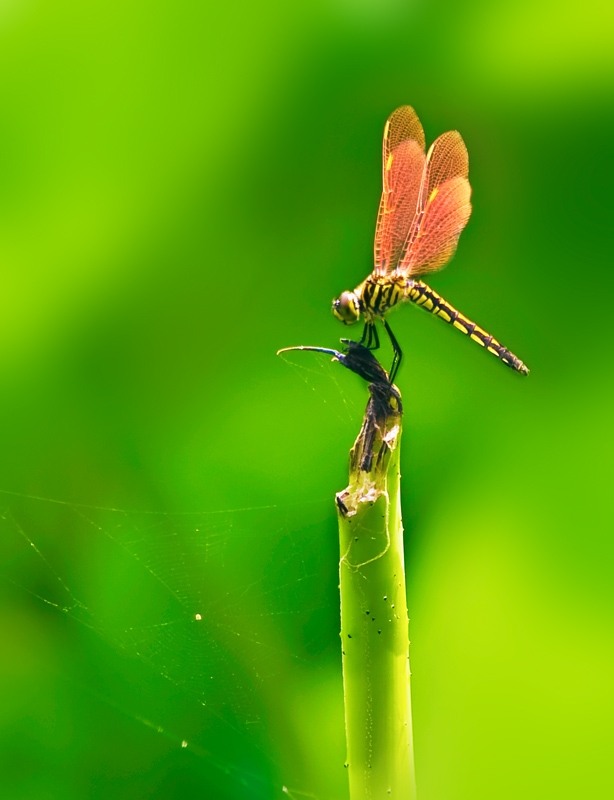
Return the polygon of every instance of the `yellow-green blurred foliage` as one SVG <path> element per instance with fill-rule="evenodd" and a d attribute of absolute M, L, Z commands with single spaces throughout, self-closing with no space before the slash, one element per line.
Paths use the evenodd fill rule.
<path fill-rule="evenodd" d="M 406 403 L 403 468 L 417 776 L 421 800 L 609 797 L 612 702 L 607 689 L 612 649 L 604 634 L 611 603 L 612 466 L 611 227 L 611 8 L 606 2 L 333 0 L 294 3 L 92 2 L 8 0 L 0 4 L 0 292 L 2 642 L 0 720 L 0 795 L 10 798 L 345 798 L 343 706 L 338 635 L 337 538 L 333 495 L 346 484 L 346 454 L 360 424 L 366 389 L 355 376 L 311 353 L 275 358 L 277 348 L 300 343 L 334 347 L 345 332 L 329 313 L 331 297 L 361 281 L 371 268 L 373 227 L 380 189 L 380 138 L 387 114 L 403 103 L 415 106 L 430 141 L 448 129 L 460 129 L 469 149 L 474 212 L 452 265 L 430 282 L 443 296 L 509 346 L 532 370 L 523 380 L 446 326 L 408 306 L 395 313 L 393 326 L 406 354 L 398 381 Z"/>

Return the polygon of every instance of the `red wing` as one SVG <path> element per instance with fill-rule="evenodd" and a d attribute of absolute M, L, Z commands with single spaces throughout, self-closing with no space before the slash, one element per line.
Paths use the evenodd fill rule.
<path fill-rule="evenodd" d="M 407 275 L 417 275 L 443 267 L 454 253 L 460 235 L 469 218 L 471 211 L 470 197 L 471 189 L 468 180 L 468 157 L 466 148 L 459 133 L 455 131 L 441 135 L 429 149 L 417 201 L 417 212 L 405 244 L 405 248 L 398 269 Z"/>
<path fill-rule="evenodd" d="M 384 129 L 382 174 L 383 178 L 383 190 L 378 213 L 375 241 L 375 272 L 382 275 L 391 272 L 396 267 L 405 245 L 412 222 L 415 216 L 425 159 L 424 149 L 425 141 L 423 130 L 415 111 L 408 105 L 395 110 L 388 120 Z"/>

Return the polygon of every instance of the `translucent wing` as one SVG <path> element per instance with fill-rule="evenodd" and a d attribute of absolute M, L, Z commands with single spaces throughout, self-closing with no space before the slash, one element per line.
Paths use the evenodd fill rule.
<path fill-rule="evenodd" d="M 384 129 L 382 175 L 383 173 L 383 190 L 378 213 L 375 241 L 375 273 L 383 275 L 395 269 L 403 251 L 416 211 L 421 182 L 424 170 L 425 156 L 424 151 L 425 143 L 424 132 L 415 111 L 408 105 L 395 110 L 389 118 Z"/>
<path fill-rule="evenodd" d="M 471 211 L 470 197 L 471 189 L 468 180 L 468 153 L 459 132 L 453 131 L 441 135 L 429 149 L 418 194 L 416 214 L 409 231 L 398 268 L 404 274 L 417 275 L 443 267 L 454 253 L 460 235 L 469 218 Z"/>

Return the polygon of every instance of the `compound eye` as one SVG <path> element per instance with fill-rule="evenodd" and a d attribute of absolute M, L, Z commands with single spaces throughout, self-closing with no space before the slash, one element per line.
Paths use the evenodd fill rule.
<path fill-rule="evenodd" d="M 355 293 L 346 291 L 342 293 L 338 299 L 333 302 L 333 312 L 337 318 L 341 320 L 344 324 L 349 325 L 357 321 L 359 314 L 357 299 Z"/>

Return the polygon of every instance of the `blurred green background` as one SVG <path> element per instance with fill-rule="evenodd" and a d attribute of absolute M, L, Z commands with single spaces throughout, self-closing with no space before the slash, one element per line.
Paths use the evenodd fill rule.
<path fill-rule="evenodd" d="M 362 381 L 325 358 L 302 352 L 277 359 L 276 349 L 297 343 L 334 347 L 345 332 L 330 313 L 330 300 L 370 272 L 384 120 L 400 104 L 415 106 L 430 141 L 446 130 L 459 129 L 468 145 L 474 210 L 452 265 L 430 281 L 436 290 L 512 349 L 532 370 L 525 381 L 447 327 L 409 307 L 395 313 L 393 328 L 406 353 L 398 382 L 407 404 L 402 457 L 417 779 L 421 800 L 606 797 L 611 795 L 611 642 L 605 635 L 611 611 L 611 302 L 611 160 L 611 10 L 605 2 L 417 2 L 332 0 L 289 4 L 120 3 L 8 0 L 0 5 L 1 520 L 0 794 L 4 798 L 347 798 L 339 636 L 338 549 L 333 496 L 347 484 L 347 453 L 360 425 L 366 394 Z"/>

